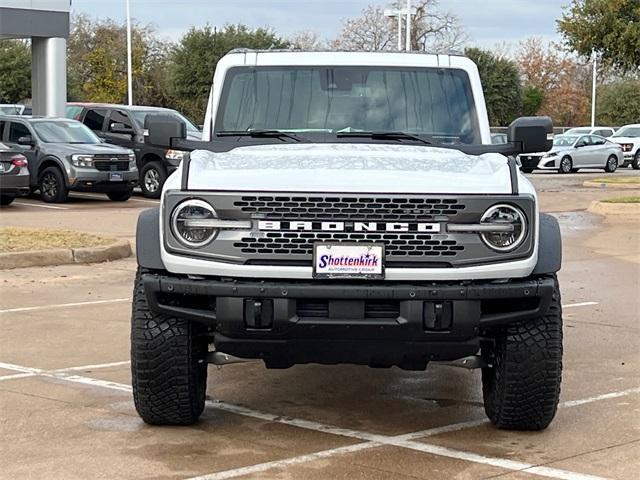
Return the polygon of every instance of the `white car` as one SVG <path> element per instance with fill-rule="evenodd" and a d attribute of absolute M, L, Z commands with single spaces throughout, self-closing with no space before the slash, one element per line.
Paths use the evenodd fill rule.
<path fill-rule="evenodd" d="M 493 146 L 477 65 L 463 56 L 384 52 L 309 52 L 236 50 L 217 62 L 201 141 L 188 141 L 184 123 L 165 114 L 146 117 L 147 142 L 190 151 L 163 187 L 160 207 L 140 214 L 137 231 L 137 271 L 133 303 L 131 342 L 133 395 L 138 413 L 148 424 L 193 424 L 204 410 L 208 363 L 218 365 L 260 358 L 267 368 L 285 368 L 304 363 L 334 364 L 345 363 L 423 370 L 430 361 L 456 361 L 481 370 L 487 416 L 500 428 L 541 430 L 551 422 L 558 404 L 562 365 L 562 324 L 559 285 L 556 274 L 561 265 L 561 237 L 556 219 L 540 213 L 534 186 L 515 166 L 515 154 L 550 149 L 553 127 L 549 117 L 523 117 L 511 123 L 507 143 Z"/>
<path fill-rule="evenodd" d="M 0 114 L 7 115 L 32 115 L 32 107 L 28 105 L 18 104 L 0 104 Z"/>
<path fill-rule="evenodd" d="M 612 141 L 620 144 L 624 155 L 624 163 L 620 166 L 625 167 L 631 165 L 633 169 L 640 170 L 640 124 L 632 124 L 621 127 L 611 138 Z"/>
<path fill-rule="evenodd" d="M 607 138 L 613 135 L 615 131 L 615 129 L 611 127 L 596 126 L 594 127 L 575 127 L 563 132 L 563 135 L 587 135 L 592 134 L 601 136 Z"/>
<path fill-rule="evenodd" d="M 609 173 L 615 172 L 618 167 L 624 163 L 622 149 L 619 145 L 603 137 L 595 135 L 578 135 L 565 134 L 554 136 L 553 147 L 550 151 L 523 155 L 519 155 L 519 162 L 524 173 L 531 173 L 534 169 L 547 170 L 555 170 L 561 173 L 573 173 L 582 168 L 592 168 L 603 169 Z"/>

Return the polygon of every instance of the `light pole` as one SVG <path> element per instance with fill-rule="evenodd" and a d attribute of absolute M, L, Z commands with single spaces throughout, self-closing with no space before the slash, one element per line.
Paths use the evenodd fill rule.
<path fill-rule="evenodd" d="M 384 9 L 384 17 L 397 18 L 397 26 L 398 30 L 397 43 L 397 50 L 402 52 L 402 11 L 399 7 L 399 9 Z"/>
<path fill-rule="evenodd" d="M 592 80 L 592 91 L 591 114 L 591 127 L 595 127 L 596 105 L 596 91 L 597 69 L 597 56 L 594 52 L 593 57 Z"/>
<path fill-rule="evenodd" d="M 126 11 L 127 33 L 127 80 L 128 100 L 128 104 L 130 107 L 133 103 L 132 78 L 132 42 L 131 29 L 130 6 L 130 0 L 126 0 Z"/>

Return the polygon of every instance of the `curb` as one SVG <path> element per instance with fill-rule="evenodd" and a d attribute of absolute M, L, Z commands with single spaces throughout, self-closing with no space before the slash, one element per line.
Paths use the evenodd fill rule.
<path fill-rule="evenodd" d="M 606 216 L 609 215 L 624 215 L 630 217 L 640 216 L 640 204 L 636 203 L 622 204 L 624 203 L 608 203 L 597 201 L 593 201 L 587 209 L 592 213 Z"/>
<path fill-rule="evenodd" d="M 119 240 L 107 246 L 98 247 L 67 249 L 59 249 L 17 252 L 4 253 L 0 254 L 0 270 L 40 266 L 52 266 L 69 264 L 92 263 L 98 263 L 108 261 L 112 261 L 131 256 L 132 252 L 130 242 L 126 240 Z"/>
<path fill-rule="evenodd" d="M 626 183 L 609 183 L 589 181 L 583 181 L 583 187 L 607 188 L 616 189 L 640 189 L 640 183 L 630 184 Z"/>

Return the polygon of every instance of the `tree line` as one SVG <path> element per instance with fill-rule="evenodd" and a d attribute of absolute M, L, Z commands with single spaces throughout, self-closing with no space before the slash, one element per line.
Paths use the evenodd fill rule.
<path fill-rule="evenodd" d="M 598 79 L 597 123 L 617 125 L 640 121 L 640 3 L 636 0 L 573 0 L 558 22 L 558 28 L 563 37 L 564 44 L 545 43 L 532 37 L 513 48 L 480 49 L 472 46 L 457 16 L 440 8 L 437 0 L 419 0 L 413 17 L 410 42 L 413 51 L 447 52 L 460 51 L 478 64 L 491 125 L 505 125 L 520 115 L 550 115 L 558 126 L 586 124 L 590 121 L 591 57 L 595 53 L 602 65 Z M 289 37 L 280 36 L 271 28 L 253 28 L 240 24 L 235 25 L 192 27 L 176 43 L 163 40 L 151 25 L 135 24 L 132 31 L 132 65 L 134 100 L 136 104 L 166 106 L 178 109 L 198 123 L 202 123 L 207 98 L 216 64 L 221 57 L 233 48 L 276 49 L 286 48 L 373 51 L 394 51 L 398 44 L 396 20 L 385 16 L 383 6 L 369 6 L 358 17 L 345 20 L 338 36 L 331 40 L 323 40 L 313 31 L 303 31 Z M 127 95 L 126 56 L 126 27 L 109 19 L 92 19 L 84 14 L 72 17 L 71 33 L 68 42 L 68 101 L 125 103 Z M 0 40 L 0 103 L 14 103 L 30 98 L 31 53 L 28 42 L 21 40 Z M 619 35 L 604 35 L 605 30 L 611 28 Z M 395 2 L 391 7 L 399 8 L 405 2 Z"/>

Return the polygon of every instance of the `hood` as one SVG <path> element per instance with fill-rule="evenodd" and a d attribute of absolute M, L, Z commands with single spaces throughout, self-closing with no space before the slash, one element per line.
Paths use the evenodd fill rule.
<path fill-rule="evenodd" d="M 126 154 L 130 153 L 130 150 L 121 146 L 114 145 L 105 143 L 91 144 L 50 143 L 52 144 L 43 144 L 45 145 L 44 149 L 46 150 L 52 147 L 58 151 L 68 155 L 75 154 Z"/>
<path fill-rule="evenodd" d="M 282 144 L 239 147 L 228 152 L 218 153 L 202 150 L 192 152 L 188 180 L 188 189 L 242 191 L 279 191 L 379 193 L 432 193 L 511 194 L 510 172 L 506 157 L 495 153 L 478 156 L 469 156 L 457 150 L 422 146 L 353 143 L 349 144 Z"/>
<path fill-rule="evenodd" d="M 613 142 L 621 144 L 622 143 L 629 143 L 633 144 L 640 143 L 640 137 L 612 137 L 608 138 Z"/>

